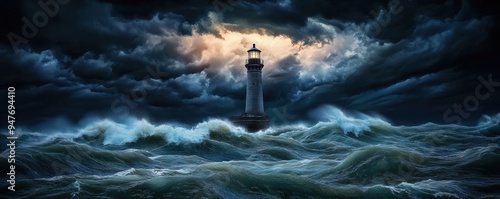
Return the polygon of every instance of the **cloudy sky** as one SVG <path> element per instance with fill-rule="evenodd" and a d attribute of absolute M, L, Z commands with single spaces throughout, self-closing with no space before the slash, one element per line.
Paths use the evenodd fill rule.
<path fill-rule="evenodd" d="M 495 114 L 500 112 L 500 86 L 491 82 L 500 82 L 498 47 L 499 23 L 498 6 L 491 0 L 413 0 L 351 1 L 329 0 L 306 1 L 292 0 L 225 1 L 221 0 L 146 1 L 48 0 L 47 6 L 39 5 L 38 1 L 8 1 L 0 9 L 1 32 L 0 61 L 2 68 L 1 88 L 4 94 L 9 86 L 16 86 L 17 121 L 27 126 L 34 126 L 53 121 L 77 123 L 90 117 L 121 119 L 129 117 L 146 118 L 156 123 L 167 122 L 190 125 L 211 118 L 221 118 L 242 113 L 244 109 L 246 70 L 244 66 L 246 51 L 255 43 L 262 53 L 265 64 L 263 71 L 265 109 L 275 124 L 298 121 L 313 122 L 317 119 L 314 113 L 324 105 L 332 105 L 351 111 L 381 116 L 398 125 L 408 125 L 426 123 L 476 123 L 481 114 Z M 454 110 L 453 105 L 463 106 L 464 111 Z"/>

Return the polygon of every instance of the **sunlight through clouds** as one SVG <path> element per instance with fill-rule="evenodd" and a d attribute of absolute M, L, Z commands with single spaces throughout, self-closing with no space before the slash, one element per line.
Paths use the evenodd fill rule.
<path fill-rule="evenodd" d="M 219 23 L 216 18 L 211 18 L 213 27 L 218 34 L 199 33 L 193 30 L 191 35 L 170 34 L 163 36 L 151 35 L 148 43 L 154 45 L 166 41 L 176 43 L 176 51 L 182 55 L 195 57 L 191 63 L 185 63 L 181 65 L 209 65 L 206 71 L 225 75 L 226 80 L 232 79 L 239 81 L 244 80 L 244 63 L 247 56 L 247 51 L 254 43 L 263 51 L 262 58 L 265 62 L 264 73 L 271 76 L 275 70 L 279 62 L 289 57 L 294 57 L 300 64 L 299 79 L 316 83 L 321 82 L 336 81 L 354 71 L 357 65 L 349 65 L 349 67 L 338 67 L 348 59 L 358 59 L 358 64 L 362 63 L 362 58 L 366 56 L 368 44 L 362 43 L 368 39 L 360 34 L 355 34 L 357 30 L 351 29 L 339 31 L 333 26 L 311 18 L 307 21 L 307 25 L 300 30 L 305 32 L 312 29 L 325 33 L 317 38 L 311 38 L 311 42 L 300 41 L 295 43 L 289 35 L 274 35 L 257 29 L 252 32 L 236 31 L 226 28 L 235 24 Z M 230 72 L 234 70 L 239 73 Z"/>

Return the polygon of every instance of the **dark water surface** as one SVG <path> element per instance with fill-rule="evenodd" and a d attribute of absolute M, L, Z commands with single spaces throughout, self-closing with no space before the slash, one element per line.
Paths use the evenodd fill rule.
<path fill-rule="evenodd" d="M 351 118 L 336 110 L 332 110 L 331 121 L 318 123 L 312 126 L 291 125 L 271 128 L 264 132 L 249 134 L 225 121 L 214 119 L 198 124 L 191 129 L 166 125 L 153 125 L 143 120 L 120 124 L 109 121 L 99 121 L 70 133 L 25 133 L 21 136 L 16 154 L 17 190 L 15 194 L 2 194 L 2 198 L 96 198 L 407 198 L 500 198 L 500 132 L 499 117 L 486 118 L 475 127 L 428 124 L 417 126 L 394 126 L 380 119 L 371 117 Z M 1 161 L 2 169 L 7 167 L 7 161 Z M 7 143 L 4 132 L 0 143 Z M 7 185 L 4 180 L 1 184 L 5 193 Z M 8 150 L 2 152 L 2 157 L 7 158 Z"/>

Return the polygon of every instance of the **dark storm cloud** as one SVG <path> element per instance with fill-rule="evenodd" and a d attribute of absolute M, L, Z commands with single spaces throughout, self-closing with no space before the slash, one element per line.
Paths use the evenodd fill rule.
<path fill-rule="evenodd" d="M 95 57 L 89 53 L 80 57 L 73 62 L 72 68 L 75 75 L 83 79 L 94 80 L 108 80 L 112 78 L 112 67 L 114 63 L 108 60 L 105 60 L 104 56 Z"/>
<path fill-rule="evenodd" d="M 111 94 L 91 91 L 88 86 L 70 86 L 62 87 L 57 84 L 50 83 L 39 87 L 33 87 L 21 89 L 17 89 L 16 105 L 17 109 L 17 117 L 22 118 L 23 120 L 22 126 L 33 124 L 38 124 L 50 121 L 55 118 L 63 116 L 70 121 L 76 123 L 81 119 L 92 114 L 104 114 L 108 111 L 104 110 L 100 111 L 95 108 L 100 107 L 104 107 L 109 106 Z M 94 110 L 91 112 L 88 110 Z"/>
<path fill-rule="evenodd" d="M 487 44 L 493 18 L 487 17 L 477 19 L 466 15 L 471 15 L 469 8 L 464 7 L 455 17 L 443 20 L 422 16 L 418 16 L 418 24 L 411 35 L 392 45 L 372 54 L 365 63 L 342 83 L 319 87 L 315 87 L 310 94 L 304 96 L 295 103 L 298 110 L 305 109 L 311 109 L 319 104 L 332 103 L 351 109 L 383 113 L 390 118 L 397 118 L 397 122 L 410 123 L 416 119 L 424 117 L 431 121 L 441 123 L 445 122 L 442 117 L 444 111 L 455 103 L 461 103 L 465 97 L 472 94 L 478 83 L 477 76 L 492 73 L 498 74 L 495 68 L 498 62 L 489 58 L 487 54 L 472 65 L 467 64 L 472 55 L 487 53 L 483 48 Z M 493 101 L 498 100 L 500 96 L 495 96 L 482 106 L 494 106 Z M 482 114 L 491 114 L 499 111 L 496 109 L 492 111 L 483 111 Z M 480 115 L 478 112 L 469 122 L 475 122 Z M 465 71 L 471 67 L 475 67 L 475 71 Z M 462 93 L 469 90 L 471 93 Z M 402 114 L 403 118 L 398 118 Z"/>
<path fill-rule="evenodd" d="M 300 82 L 296 81 L 299 77 L 300 66 L 298 61 L 295 57 L 289 56 L 276 64 L 276 67 L 273 67 L 273 71 L 270 71 L 268 75 L 263 75 L 266 80 L 265 89 L 266 92 L 264 94 L 266 101 L 272 102 L 276 101 L 288 102 L 288 100 L 293 98 L 293 95 L 297 93 L 299 88 L 299 83 Z"/>
<path fill-rule="evenodd" d="M 208 11 L 214 9 L 213 5 L 213 1 L 196 0 L 178 1 L 172 1 L 152 0 L 145 2 L 136 1 L 132 0 L 102 0 L 102 2 L 107 2 L 113 4 L 112 10 L 113 15 L 125 18 L 126 19 L 137 19 L 135 18 L 149 19 L 158 13 L 169 12 L 174 14 L 190 23 L 196 23 L 201 19 L 205 17 Z"/>
<path fill-rule="evenodd" d="M 382 0 L 376 1 L 355 0 L 353 1 L 331 0 L 306 1 L 294 0 L 286 1 L 281 1 L 247 2 L 239 5 L 235 8 L 238 12 L 224 12 L 224 20 L 228 22 L 242 24 L 236 28 L 245 31 L 251 31 L 257 27 L 263 27 L 269 33 L 278 35 L 283 34 L 291 36 L 297 40 L 307 40 L 322 35 L 322 30 L 312 27 L 300 30 L 296 29 L 298 27 L 305 27 L 309 18 L 316 18 L 328 21 L 333 25 L 341 29 L 345 28 L 345 22 L 349 22 L 357 24 L 364 24 L 374 22 L 380 14 L 385 21 L 387 12 L 398 9 L 397 14 L 389 14 L 389 21 L 388 25 L 384 27 L 376 37 L 382 39 L 389 40 L 394 42 L 403 39 L 411 34 L 414 29 L 419 23 L 414 19 L 419 16 L 424 16 L 437 19 L 444 19 L 455 16 L 462 6 L 462 1 L 458 0 L 422 1 L 397 0 L 391 1 Z"/>
<path fill-rule="evenodd" d="M 273 67 L 266 67 L 264 77 L 266 106 L 267 110 L 289 104 L 291 114 L 298 115 L 297 120 L 307 120 L 304 113 L 323 104 L 333 104 L 360 111 L 381 113 L 398 123 L 442 122 L 442 113 L 451 105 L 462 102 L 464 98 L 474 92 L 478 75 L 486 76 L 491 72 L 498 80 L 498 62 L 494 53 L 499 43 L 494 35 L 498 33 L 498 17 L 489 2 L 449 0 L 433 1 L 400 1 L 391 8 L 388 1 L 353 1 L 327 0 L 310 1 L 288 0 L 224 2 L 227 7 L 214 7 L 214 1 L 191 0 L 187 1 L 90 1 L 74 1 L 60 6 L 59 12 L 25 44 L 21 44 L 18 51 L 13 52 L 6 36 L 0 46 L 0 59 L 4 69 L 1 86 L 16 86 L 19 90 L 20 117 L 27 123 L 39 123 L 60 116 L 76 122 L 90 114 L 118 117 L 137 116 L 156 121 L 176 121 L 184 123 L 195 123 L 210 117 L 221 117 L 241 113 L 245 101 L 244 84 L 239 78 L 244 77 L 244 70 L 222 66 L 224 61 L 217 59 L 212 63 L 197 62 L 209 48 L 204 41 L 195 41 L 196 47 L 184 53 L 178 50 L 182 47 L 178 37 L 164 39 L 164 35 L 190 36 L 194 33 L 221 38 L 221 34 L 215 26 L 222 22 L 227 30 L 248 33 L 283 35 L 302 45 L 327 44 L 344 34 L 356 35 L 361 45 L 366 48 L 367 57 L 358 54 L 335 63 L 335 70 L 322 70 L 321 66 L 306 68 L 294 53 L 276 61 Z M 11 32 L 21 35 L 23 23 L 20 18 L 25 16 L 30 19 L 33 14 L 41 10 L 36 1 L 10 1 L 1 8 L 2 36 Z M 389 23 L 377 35 L 363 36 L 368 28 L 379 17 L 396 8 L 402 8 L 397 14 L 391 14 Z M 494 102 L 500 98 L 497 94 L 481 104 L 478 113 L 498 112 L 499 108 Z M 333 63 L 340 55 L 335 55 L 323 60 L 318 60 L 318 64 Z M 330 26 L 339 33 L 333 35 Z"/>
<path fill-rule="evenodd" d="M 30 85 L 36 86 L 55 82 L 61 84 L 69 83 L 74 77 L 69 71 L 61 66 L 53 51 L 47 50 L 37 52 L 21 50 L 14 54 L 7 46 L 0 46 L 0 59 L 4 65 L 3 70 L 4 74 L 9 74 L 0 79 L 1 85 L 7 85 L 10 83 L 14 83 L 21 86 Z"/>

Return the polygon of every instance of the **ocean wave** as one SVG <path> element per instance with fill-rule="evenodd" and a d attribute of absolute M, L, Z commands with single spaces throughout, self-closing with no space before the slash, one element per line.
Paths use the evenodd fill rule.
<path fill-rule="evenodd" d="M 78 173 L 85 174 L 97 174 L 116 171 L 124 168 L 137 167 L 148 167 L 160 164 L 149 158 L 152 154 L 143 150 L 109 150 L 69 141 L 61 140 L 56 140 L 44 144 L 18 150 L 16 156 L 16 169 L 19 173 L 19 175 L 27 178 L 38 177 L 54 176 L 66 174 L 74 174 Z M 5 167 L 6 161 L 1 163 Z"/>
<path fill-rule="evenodd" d="M 500 171 L 497 166 L 500 161 L 500 148 L 498 144 L 490 144 L 489 146 L 483 147 L 476 147 L 467 149 L 452 156 L 450 156 L 456 160 L 452 161 L 458 163 L 458 166 L 468 170 L 473 170 L 479 172 L 487 173 L 492 174 L 500 174 Z"/>
<path fill-rule="evenodd" d="M 426 157 L 421 154 L 403 149 L 389 146 L 377 145 L 373 146 L 363 147 L 353 152 L 343 159 L 341 163 L 336 166 L 329 169 L 326 169 L 315 175 L 315 176 L 328 182 L 366 184 L 381 182 L 393 184 L 405 181 L 408 176 L 418 175 L 420 171 L 418 170 L 423 166 L 426 161 Z"/>
<path fill-rule="evenodd" d="M 215 119 L 200 123 L 190 129 L 166 124 L 158 125 L 154 125 L 143 119 L 141 120 L 131 120 L 124 124 L 122 124 L 107 120 L 94 124 L 79 131 L 80 137 L 93 137 L 97 139 L 102 139 L 102 144 L 107 145 L 123 145 L 129 143 L 135 142 L 140 139 L 149 137 L 160 138 L 169 143 L 178 144 L 194 144 L 202 142 L 210 137 L 210 132 L 216 132 L 230 134 L 234 136 L 239 136 L 245 132 L 242 128 L 237 127 L 226 121 Z"/>
<path fill-rule="evenodd" d="M 374 128 L 385 129 L 391 129 L 392 125 L 380 117 L 372 116 L 357 112 L 352 112 L 348 113 L 334 106 L 329 105 L 325 105 L 312 112 L 316 115 L 317 119 L 325 121 L 326 119 L 326 124 L 329 124 L 334 125 L 341 129 L 345 133 L 351 133 L 358 137 L 364 132 L 370 131 Z M 319 122 L 316 126 L 325 124 L 324 122 Z"/>
<path fill-rule="evenodd" d="M 395 143 L 403 137 L 408 137 L 425 141 L 430 140 L 434 141 L 438 138 L 444 136 L 452 138 L 461 135 L 478 133 L 483 136 L 494 137 L 498 136 L 500 132 L 500 126 L 498 122 L 500 118 L 500 114 L 489 116 L 483 116 L 478 126 L 471 127 L 456 125 L 425 124 L 416 126 L 394 126 L 380 117 L 357 113 L 349 113 L 333 106 L 325 106 L 315 111 L 315 115 L 320 115 L 322 121 L 310 126 L 303 125 L 303 124 L 272 127 L 266 130 L 255 133 L 250 133 L 226 120 L 212 119 L 196 124 L 191 128 L 170 124 L 153 124 L 144 119 L 131 118 L 124 122 L 120 123 L 109 120 L 94 120 L 87 122 L 85 126 L 72 132 L 42 133 L 37 132 L 33 133 L 26 132 L 21 137 L 28 143 L 48 142 L 60 138 L 71 140 L 84 141 L 90 144 L 115 145 L 124 145 L 132 143 L 138 143 L 162 145 L 166 143 L 171 144 L 199 144 L 210 139 L 224 142 L 243 147 L 255 146 L 263 138 L 275 137 L 284 138 L 290 138 L 300 143 L 323 142 L 334 142 L 359 147 L 368 143 L 391 142 Z M 1 139 L 7 139 L 2 134 Z"/>
<path fill-rule="evenodd" d="M 49 198 L 58 197 L 67 198 L 74 197 L 117 198 L 129 197 L 250 198 L 466 198 L 495 195 L 499 194 L 500 179 L 497 167 L 500 156 L 500 130 L 495 116 L 484 117 L 477 126 L 426 124 L 415 126 L 395 126 L 379 117 L 360 114 L 350 114 L 334 107 L 325 107 L 323 114 L 327 119 L 309 126 L 303 124 L 274 127 L 255 133 L 249 133 L 225 120 L 211 119 L 189 128 L 171 124 L 153 124 L 145 120 L 133 119 L 123 123 L 106 120 L 89 122 L 85 125 L 70 132 L 25 132 L 20 138 L 19 148 L 16 152 L 16 170 L 19 184 L 26 192 L 20 193 L 20 198 L 44 197 Z M 7 158 L 9 151 L 5 149 L 0 156 Z M 0 166 L 7 167 L 7 161 L 1 161 Z M 8 141 L 4 133 L 0 140 Z"/>

